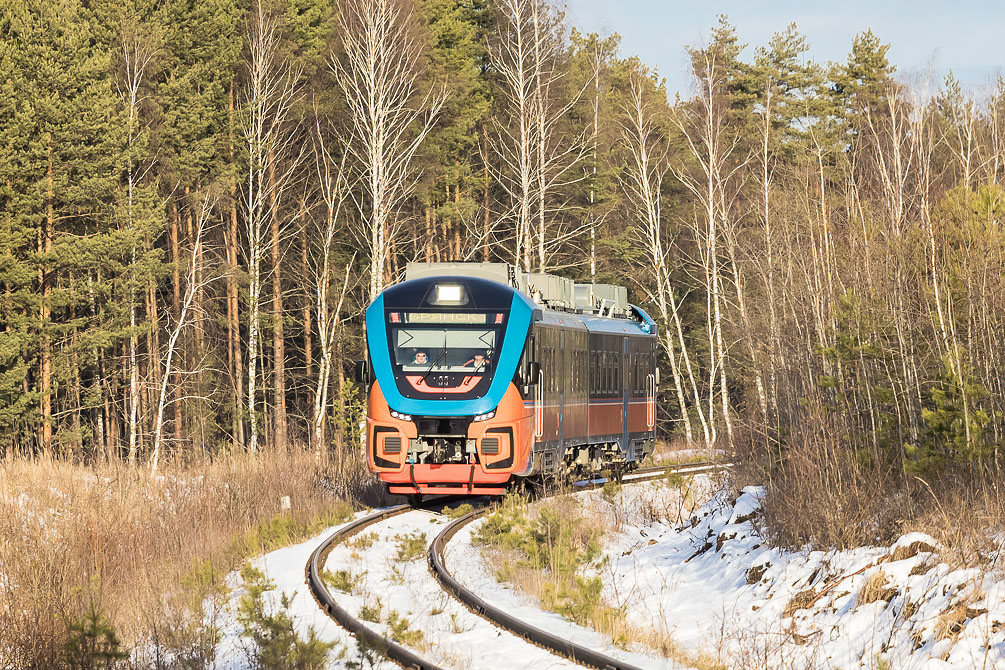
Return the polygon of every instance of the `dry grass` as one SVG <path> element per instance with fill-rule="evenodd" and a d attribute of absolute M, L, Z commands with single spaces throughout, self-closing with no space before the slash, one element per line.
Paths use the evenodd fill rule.
<path fill-rule="evenodd" d="M 955 567 L 989 567 L 997 564 L 999 556 L 995 535 L 1005 531 L 1005 464 L 975 463 L 944 474 L 937 480 L 925 481 L 894 465 L 878 467 L 864 465 L 840 443 L 839 439 L 822 422 L 816 431 L 791 436 L 782 460 L 770 459 L 758 445 L 740 445 L 735 460 L 733 485 L 758 484 L 767 486 L 762 533 L 778 546 L 797 550 L 807 544 L 819 549 L 844 549 L 890 543 L 907 532 L 918 531 L 932 536 L 940 545 L 939 558 Z"/>
<path fill-rule="evenodd" d="M 791 549 L 798 549 L 807 543 L 818 548 L 851 548 L 875 543 L 879 539 L 896 537 L 910 501 L 904 500 L 892 476 L 865 470 L 826 433 L 795 439 L 787 449 L 784 463 L 770 467 L 758 458 L 742 453 L 737 456 L 734 476 L 736 484 L 766 484 L 768 494 L 763 505 L 765 528 L 761 531 L 776 544 Z"/>
<path fill-rule="evenodd" d="M 64 647 L 70 625 L 93 607 L 104 614 L 126 649 L 134 651 L 129 664 L 142 667 L 205 667 L 215 651 L 216 632 L 206 626 L 202 610 L 204 599 L 222 591 L 221 579 L 245 558 L 294 541 L 345 516 L 352 510 L 345 493 L 358 500 L 371 492 L 372 480 L 359 463 L 350 463 L 335 477 L 317 469 L 310 454 L 297 452 L 236 457 L 164 470 L 161 476 L 151 479 L 145 470 L 122 466 L 92 469 L 55 462 L 5 462 L 0 465 L 0 649 L 4 650 L 0 666 L 24 668 L 57 668 L 65 666 Z M 289 496 L 289 509 L 283 509 L 283 498 Z"/>
<path fill-rule="evenodd" d="M 896 588 L 888 583 L 888 577 L 883 570 L 878 570 L 870 575 L 857 594 L 857 604 L 862 605 L 869 604 L 880 601 L 884 601 L 888 602 L 893 598 L 897 596 L 899 592 Z"/>
<path fill-rule="evenodd" d="M 710 460 L 710 454 L 709 450 L 678 436 L 673 436 L 669 439 L 657 439 L 653 452 L 642 466 L 665 465 L 674 465 L 683 463 L 700 462 Z M 711 451 L 711 460 L 724 457 L 725 452 L 717 446 Z"/>
<path fill-rule="evenodd" d="M 783 611 L 782 618 L 788 618 L 794 615 L 798 610 L 809 608 L 817 598 L 817 593 L 813 588 L 795 593 L 786 606 Z"/>
<path fill-rule="evenodd" d="M 928 533 L 941 545 L 938 550 L 939 559 L 955 567 L 1001 567 L 1000 535 L 1005 529 L 1005 469 L 998 467 L 985 467 L 948 476 L 930 486 L 919 480 L 912 481 L 917 503 L 913 514 L 907 517 L 903 525 L 904 532 L 917 531 Z"/>

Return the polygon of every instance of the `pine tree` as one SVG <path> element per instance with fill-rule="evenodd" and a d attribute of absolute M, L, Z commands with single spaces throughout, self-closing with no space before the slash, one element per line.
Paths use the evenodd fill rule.
<path fill-rule="evenodd" d="M 464 0 L 422 0 L 418 6 L 429 46 L 425 78 L 427 87 L 445 87 L 447 96 L 436 122 L 421 150 L 422 182 L 417 188 L 417 197 L 423 207 L 425 226 L 416 237 L 424 243 L 416 252 L 425 260 L 462 260 L 474 252 L 477 245 L 487 243 L 470 234 L 479 227 L 474 226 L 480 192 L 485 182 L 475 174 L 477 132 L 487 119 L 490 91 L 480 69 L 486 58 L 482 25 L 486 19 L 486 7 Z"/>
<path fill-rule="evenodd" d="M 2 35 L 6 78 L 15 93 L 11 110 L 0 121 L 7 144 L 3 169 L 10 196 L 4 216 L 12 250 L 23 259 L 10 277 L 11 307 L 23 317 L 10 316 L 8 334 L 20 323 L 19 344 L 23 361 L 32 361 L 29 388 L 38 396 L 38 447 L 46 452 L 56 447 L 54 405 L 59 402 L 74 429 L 64 435 L 66 445 L 82 446 L 81 379 L 99 375 L 106 351 L 118 335 L 110 287 L 98 286 L 101 279 L 114 275 L 122 262 L 123 246 L 115 233 L 111 215 L 117 181 L 116 162 L 123 122 L 117 111 L 110 75 L 109 54 L 92 41 L 93 16 L 78 3 L 21 3 L 14 3 L 4 15 Z M 14 293 L 27 294 L 29 289 L 23 269 L 32 264 L 35 269 L 34 294 L 18 301 Z M 90 406 L 98 413 L 93 422 L 103 431 L 102 400 Z M 98 388 L 97 395 L 106 399 L 108 388 Z M 29 326 L 28 314 L 35 314 L 34 324 Z"/>
<path fill-rule="evenodd" d="M 161 161 L 158 167 L 162 197 L 169 204 L 167 212 L 171 269 L 171 318 L 178 318 L 181 299 L 181 270 L 184 247 L 191 245 L 193 223 L 201 200 L 198 195 L 207 189 L 224 188 L 239 177 L 239 166 L 230 160 L 230 94 L 243 44 L 244 26 L 244 6 L 232 0 L 170 0 L 164 5 L 165 20 L 172 28 L 164 46 L 166 53 L 156 92 L 161 121 L 154 130 L 151 141 Z M 219 428 L 206 401 L 181 402 L 183 376 L 177 375 L 172 384 L 176 400 L 172 405 L 175 442 L 179 445 L 192 444 L 199 451 L 209 447 L 202 442 L 203 435 L 216 442 Z M 206 296 L 200 291 L 193 309 L 197 325 L 184 348 L 187 353 L 180 365 L 182 370 L 194 367 L 216 352 L 206 348 Z M 213 389 L 200 373 L 190 378 L 194 387 L 189 395 L 206 399 Z M 191 425 L 187 426 L 184 418 L 185 410 L 191 410 Z"/>

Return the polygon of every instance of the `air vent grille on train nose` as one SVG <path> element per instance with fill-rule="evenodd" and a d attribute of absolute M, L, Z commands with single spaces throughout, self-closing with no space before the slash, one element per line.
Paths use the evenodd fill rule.
<path fill-rule="evenodd" d="M 482 452 L 487 455 L 495 455 L 499 453 L 499 437 L 487 437 L 482 439 Z"/>
<path fill-rule="evenodd" d="M 384 452 L 387 454 L 399 454 L 401 451 L 402 442 L 400 437 L 387 437 L 384 441 Z"/>

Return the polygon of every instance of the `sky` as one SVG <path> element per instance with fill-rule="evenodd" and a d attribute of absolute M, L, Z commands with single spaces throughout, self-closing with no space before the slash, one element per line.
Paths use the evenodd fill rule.
<path fill-rule="evenodd" d="M 999 74 L 1005 73 L 1005 2 L 965 0 L 917 0 L 913 2 L 874 0 L 833 0 L 826 2 L 779 0 L 721 0 L 717 3 L 691 0 L 567 0 L 567 19 L 583 32 L 618 33 L 622 36 L 622 56 L 637 55 L 667 79 L 668 91 L 687 95 L 690 90 L 684 46 L 706 44 L 719 14 L 726 14 L 731 24 L 736 26 L 740 42 L 749 45 L 744 55 L 752 58 L 753 49 L 767 43 L 772 35 L 794 22 L 811 45 L 808 59 L 820 63 L 834 61 L 845 62 L 855 35 L 870 28 L 883 42 L 891 45 L 887 55 L 901 77 L 921 76 L 931 69 L 939 84 L 950 69 L 966 88 L 979 96 L 988 92 Z"/>

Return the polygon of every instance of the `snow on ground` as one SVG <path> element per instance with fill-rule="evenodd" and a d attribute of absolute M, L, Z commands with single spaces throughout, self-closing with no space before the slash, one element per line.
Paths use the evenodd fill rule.
<path fill-rule="evenodd" d="M 357 581 L 350 594 L 328 585 L 335 599 L 354 616 L 359 616 L 364 605 L 374 611 L 379 606 L 380 623 L 367 623 L 384 636 L 390 632 L 388 619 L 394 611 L 398 621 L 407 620 L 407 631 L 421 631 L 422 640 L 407 645 L 421 656 L 445 667 L 458 668 L 561 670 L 582 667 L 526 642 L 472 613 L 440 587 L 428 570 L 426 556 L 428 545 L 450 519 L 431 512 L 413 511 L 386 520 L 368 528 L 333 549 L 325 566 L 329 572 L 348 571 Z M 272 552 L 251 562 L 278 586 L 271 594 L 273 603 L 278 603 L 281 592 L 294 596 L 290 611 L 301 637 L 305 638 L 312 625 L 321 640 L 337 640 L 347 652 L 345 658 L 337 659 L 332 655 L 331 668 L 344 668 L 347 662 L 359 661 L 355 643 L 345 631 L 320 610 L 305 584 L 305 566 L 313 549 L 334 531 L 335 527 L 301 544 Z M 223 633 L 217 656 L 217 668 L 224 670 L 243 670 L 250 667 L 248 641 L 242 638 L 236 612 L 243 590 L 239 576 L 235 573 L 227 579 L 232 589 L 226 610 L 221 614 Z M 421 550 L 410 561 L 397 558 L 401 536 L 426 534 Z M 378 668 L 398 667 L 385 661 Z"/>
<path fill-rule="evenodd" d="M 620 494 L 607 501 L 598 490 L 576 494 L 591 513 L 605 515 L 613 531 L 604 550 L 608 560 L 597 572 L 605 578 L 605 596 L 613 606 L 623 605 L 630 624 L 671 634 L 691 656 L 732 668 L 949 670 L 1005 668 L 1005 573 L 953 568 L 939 560 L 937 542 L 922 533 L 907 534 L 889 547 L 869 547 L 846 551 L 785 551 L 767 547 L 751 523 L 758 519 L 761 489 L 747 488 L 735 499 L 714 489 L 706 476 L 693 477 L 686 498 L 663 482 L 626 483 Z M 554 614 L 540 612 L 530 598 L 495 580 L 493 566 L 469 543 L 481 520 L 457 535 L 447 555 L 448 565 L 463 583 L 483 597 L 543 627 L 601 649 L 603 642 Z M 691 500 L 708 500 L 690 514 Z M 651 659 L 639 665 L 655 667 Z"/>
<path fill-rule="evenodd" d="M 251 561 L 253 566 L 263 571 L 267 578 L 276 583 L 276 589 L 266 594 L 267 601 L 276 609 L 283 592 L 292 598 L 289 613 L 301 638 L 306 639 L 310 628 L 314 629 L 319 639 L 330 642 L 335 640 L 340 645 L 332 655 L 331 668 L 345 668 L 348 662 L 359 661 L 354 638 L 321 610 L 306 584 L 306 566 L 312 552 L 324 539 L 343 526 L 335 526 L 302 543 L 271 552 Z M 228 575 L 227 582 L 230 592 L 225 608 L 218 615 L 217 623 L 222 631 L 217 651 L 215 669 L 220 670 L 244 670 L 253 666 L 250 660 L 250 642 L 241 637 L 241 626 L 237 620 L 238 605 L 244 592 L 239 573 Z M 380 670 L 395 668 L 399 666 L 381 659 L 374 667 Z M 368 513 L 363 511 L 345 524 Z M 345 653 L 343 658 L 335 659 L 343 649 Z"/>
<path fill-rule="evenodd" d="M 423 642 L 409 647 L 434 663 L 460 670 L 468 668 L 549 669 L 582 668 L 577 665 L 530 644 L 518 637 L 503 631 L 469 610 L 441 588 L 429 571 L 426 558 L 429 544 L 451 519 L 431 512 L 417 510 L 391 518 L 363 532 L 375 532 L 377 537 L 369 548 L 352 547 L 352 541 L 334 549 L 328 559 L 327 570 L 349 570 L 362 576 L 352 594 L 332 592 L 338 600 L 351 614 L 358 615 L 364 606 L 374 607 L 379 599 L 382 623 L 371 626 L 386 636 L 390 630 L 385 621 L 392 610 L 408 619 L 410 630 L 422 631 Z M 405 561 L 398 559 L 399 543 L 396 537 L 413 535 L 418 532 L 426 535 L 422 550 L 414 559 Z"/>
<path fill-rule="evenodd" d="M 641 668 L 673 669 L 681 667 L 667 659 L 645 654 L 626 651 L 613 646 L 609 637 L 573 623 L 553 612 L 543 611 L 533 599 L 496 579 L 492 567 L 485 562 L 479 549 L 471 545 L 471 535 L 482 523 L 481 519 L 462 528 L 447 546 L 444 558 L 447 569 L 461 584 L 495 606 L 520 618 L 531 625 Z"/>
<path fill-rule="evenodd" d="M 677 525 L 654 519 L 654 501 L 665 497 L 665 485 L 655 482 L 626 486 L 612 505 L 595 492 L 584 494 L 584 503 L 621 521 L 606 550 L 611 563 L 604 568 L 609 600 L 625 604 L 629 620 L 640 626 L 666 627 L 687 650 L 725 663 L 729 667 L 776 668 L 859 668 L 936 669 L 1005 668 L 1005 576 L 972 569 L 954 569 L 939 560 L 937 542 L 921 533 L 908 534 L 889 547 L 870 547 L 853 550 L 788 552 L 767 547 L 751 523 L 758 518 L 761 490 L 751 486 L 733 500 L 720 490 L 685 523 Z"/>
<path fill-rule="evenodd" d="M 627 484 L 611 501 L 595 490 L 576 495 L 593 513 L 606 515 L 613 531 L 605 549 L 608 560 L 600 569 L 611 605 L 624 605 L 628 620 L 636 626 L 668 632 L 694 657 L 703 655 L 730 668 L 931 669 L 1005 668 L 1005 574 L 953 568 L 939 560 L 937 542 L 921 533 L 908 534 L 889 547 L 869 547 L 846 551 L 785 551 L 767 547 L 755 528 L 762 491 L 749 487 L 733 500 L 724 491 L 713 492 L 707 476 L 692 477 L 688 499 L 663 482 Z M 372 626 L 386 635 L 391 610 L 408 620 L 408 630 L 422 631 L 419 653 L 451 668 L 555 668 L 578 667 L 496 628 L 443 592 L 428 571 L 424 551 L 411 561 L 397 558 L 400 536 L 424 532 L 427 545 L 448 520 L 431 512 L 415 511 L 388 520 L 362 533 L 376 535 L 370 547 L 351 541 L 334 549 L 326 565 L 329 571 L 347 570 L 359 578 L 351 593 L 331 592 L 353 614 L 380 605 L 380 622 Z M 483 597 L 535 625 L 646 668 L 678 668 L 671 660 L 613 648 L 602 636 L 538 608 L 528 597 L 495 580 L 495 570 L 469 542 L 479 520 L 459 532 L 448 546 L 445 560 L 454 577 Z M 293 596 L 291 612 L 303 637 L 312 626 L 323 640 L 338 640 L 348 656 L 331 661 L 333 669 L 357 659 L 355 643 L 347 633 L 320 611 L 304 582 L 304 569 L 310 553 L 335 527 L 304 543 L 266 554 L 252 562 L 277 584 L 274 602 L 282 591 Z M 224 626 L 216 667 L 229 670 L 249 668 L 247 642 L 241 639 L 235 611 L 242 591 L 239 577 L 232 575 L 230 604 L 220 616 Z M 693 499 L 708 500 L 691 514 Z"/>

